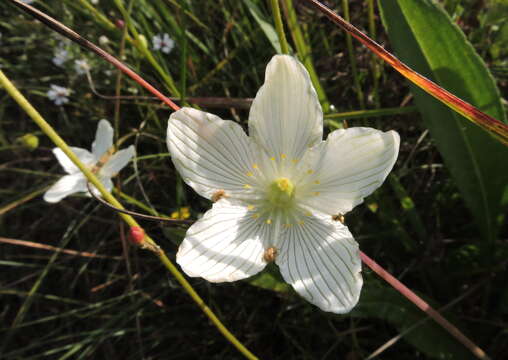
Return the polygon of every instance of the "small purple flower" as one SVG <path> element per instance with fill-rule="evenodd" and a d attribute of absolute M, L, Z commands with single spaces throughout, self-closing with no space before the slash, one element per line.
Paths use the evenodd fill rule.
<path fill-rule="evenodd" d="M 56 105 L 60 106 L 69 102 L 68 96 L 70 96 L 71 92 L 72 91 L 68 88 L 63 87 L 53 84 L 50 85 L 50 90 L 48 90 L 47 95 L 49 99 L 53 101 Z"/>
<path fill-rule="evenodd" d="M 174 40 L 170 38 L 170 36 L 166 33 L 162 34 L 158 34 L 152 37 L 153 44 L 153 48 L 156 50 L 160 50 L 164 53 L 169 54 L 173 48 L 174 48 L 175 44 Z"/>

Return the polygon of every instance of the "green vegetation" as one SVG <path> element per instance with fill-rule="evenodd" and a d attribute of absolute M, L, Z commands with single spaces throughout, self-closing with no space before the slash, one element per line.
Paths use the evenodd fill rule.
<path fill-rule="evenodd" d="M 508 230 L 505 218 L 508 195 L 507 149 L 491 136 L 419 90 L 410 87 L 405 79 L 317 12 L 304 6 L 305 1 L 279 1 L 290 52 L 298 55 L 308 69 L 325 111 L 326 132 L 344 126 L 365 126 L 398 131 L 401 137 L 400 155 L 392 173 L 382 187 L 346 216 L 346 223 L 364 251 L 442 313 L 495 360 L 508 353 Z M 113 211 L 85 195 L 73 195 L 54 205 L 44 202 L 41 195 L 65 173 L 51 151 L 54 145 L 4 90 L 0 89 L 0 335 L 0 359 L 220 359 L 241 358 L 154 255 L 130 245 L 129 229 Z M 246 126 L 249 102 L 263 82 L 265 65 L 281 47 L 272 13 L 273 0 L 193 0 L 46 0 L 33 4 L 118 58 L 180 105 L 190 104 Z M 198 218 L 211 204 L 185 185 L 173 167 L 165 142 L 167 122 L 171 110 L 105 61 L 71 43 L 4 0 L 0 4 L 0 68 L 69 145 L 90 148 L 99 119 L 110 119 L 123 146 L 135 144 L 137 158 L 114 179 L 114 195 L 129 209 L 151 215 Z M 326 314 L 299 297 L 281 278 L 276 267 L 269 266 L 264 272 L 246 281 L 214 285 L 195 277 L 189 282 L 234 335 L 260 359 L 366 359 L 378 353 L 378 359 L 471 359 L 473 354 L 364 266 L 364 286 L 358 306 L 348 315 Z M 327 1 L 342 16 L 348 3 L 348 19 L 422 74 L 501 121 L 505 121 L 508 85 L 508 8 L 503 0 L 479 2 L 468 0 L 418 1 L 336 1 Z M 186 227 L 139 220 L 144 228 L 173 261 Z M 166 32 L 174 43 L 164 41 Z"/>

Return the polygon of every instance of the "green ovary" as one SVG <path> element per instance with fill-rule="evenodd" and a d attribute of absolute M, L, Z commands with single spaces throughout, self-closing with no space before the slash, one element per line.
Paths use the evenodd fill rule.
<path fill-rule="evenodd" d="M 285 208 L 291 206 L 294 200 L 295 188 L 293 184 L 289 179 L 285 178 L 279 178 L 270 184 L 268 191 L 268 201 L 272 206 Z"/>

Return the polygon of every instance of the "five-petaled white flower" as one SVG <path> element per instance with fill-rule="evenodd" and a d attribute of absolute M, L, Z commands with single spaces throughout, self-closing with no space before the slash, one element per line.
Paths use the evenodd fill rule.
<path fill-rule="evenodd" d="M 48 90 L 47 95 L 49 99 L 53 101 L 56 105 L 60 106 L 66 103 L 69 101 L 68 96 L 70 96 L 71 92 L 72 91 L 68 88 L 63 87 L 53 84 L 50 85 L 50 90 Z"/>
<path fill-rule="evenodd" d="M 78 147 L 71 147 L 72 151 L 76 154 L 79 159 L 95 173 L 105 187 L 109 192 L 114 187 L 111 178 L 127 165 L 135 153 L 134 146 L 112 153 L 113 139 L 113 129 L 108 121 L 103 119 L 99 122 L 95 140 L 92 144 L 92 152 Z M 60 148 L 54 148 L 53 152 L 63 169 L 69 174 L 64 176 L 53 185 L 44 195 L 44 200 L 51 203 L 55 203 L 69 195 L 79 192 L 85 192 L 90 195 L 87 188 L 87 179 L 84 175 L 65 154 Z"/>
<path fill-rule="evenodd" d="M 78 59 L 80 60 L 75 60 L 74 65 L 75 70 L 78 75 L 83 75 L 87 73 L 90 69 L 90 65 L 88 63 L 86 59 Z"/>
<path fill-rule="evenodd" d="M 170 116 L 167 133 L 167 143 L 174 163 L 185 182 L 201 195 L 214 201 L 213 207 L 200 219 L 190 227 L 177 253 L 177 261 L 189 276 L 199 276 L 213 282 L 233 281 L 249 277 L 260 271 L 272 260 L 279 266 L 282 276 L 303 297 L 323 310 L 338 313 L 348 312 L 357 303 L 363 282 L 358 245 L 346 226 L 338 220 L 382 184 L 396 161 L 400 139 L 395 131 L 382 132 L 374 129 L 361 127 L 337 130 L 329 134 L 327 141 L 322 141 L 323 123 L 322 110 L 306 69 L 295 58 L 285 55 L 276 55 L 268 64 L 264 84 L 256 95 L 249 114 L 249 138 L 237 123 L 223 120 L 212 114 L 189 108 L 182 108 Z"/>
<path fill-rule="evenodd" d="M 152 40 L 153 44 L 153 48 L 156 50 L 160 50 L 168 55 L 174 47 L 176 45 L 175 44 L 174 40 L 170 38 L 169 34 L 165 33 L 163 34 L 158 34 L 153 36 Z"/>

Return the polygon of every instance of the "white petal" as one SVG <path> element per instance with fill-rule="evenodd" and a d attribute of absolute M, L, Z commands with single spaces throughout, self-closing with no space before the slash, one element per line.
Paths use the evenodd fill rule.
<path fill-rule="evenodd" d="M 66 172 L 70 174 L 74 174 L 80 172 L 80 170 L 74 164 L 60 148 L 54 148 L 53 152 L 60 164 Z M 82 162 L 86 165 L 93 165 L 95 162 L 95 158 L 88 150 L 77 147 L 70 147 L 70 148 Z"/>
<path fill-rule="evenodd" d="M 283 241 L 281 245 L 280 254 L 276 259 L 282 275 L 302 297 L 325 311 L 337 313 L 347 313 L 357 304 L 363 282 L 361 274 L 361 260 L 359 254 L 358 245 L 347 228 L 339 222 L 332 221 L 326 217 L 313 215 L 305 217 L 303 224 L 295 224 L 284 231 L 281 236 Z"/>
<path fill-rule="evenodd" d="M 112 177 L 116 175 L 120 170 L 126 166 L 135 154 L 135 149 L 133 145 L 132 145 L 127 148 L 120 150 L 113 154 L 103 166 L 100 170 L 100 175 L 104 177 Z"/>
<path fill-rule="evenodd" d="M 92 152 L 94 156 L 95 156 L 97 160 L 113 145 L 113 137 L 114 131 L 109 121 L 103 119 L 99 121 L 94 142 L 92 144 Z"/>
<path fill-rule="evenodd" d="M 339 213 L 344 214 L 348 212 L 381 185 L 393 167 L 398 155 L 400 139 L 398 134 L 394 131 L 383 132 L 370 128 L 354 127 L 356 128 L 343 129 L 332 132 L 325 142 L 309 150 L 302 161 L 299 171 L 301 177 L 298 181 L 299 191 L 298 195 L 301 203 L 330 215 Z"/>
<path fill-rule="evenodd" d="M 112 191 L 114 185 L 111 179 L 112 178 L 107 177 L 99 176 L 99 179 L 106 189 L 110 192 Z M 94 185 L 90 184 L 90 188 L 93 192 L 95 196 L 102 197 L 102 195 Z M 92 197 L 91 196 L 87 186 L 86 194 L 88 197 Z"/>
<path fill-rule="evenodd" d="M 260 88 L 252 105 L 249 116 L 249 133 L 265 150 L 269 156 L 277 158 L 286 156 L 291 160 L 298 160 L 308 148 L 322 139 L 323 119 L 322 110 L 306 69 L 295 58 L 285 55 L 275 55 L 267 66 L 264 85 Z"/>
<path fill-rule="evenodd" d="M 212 282 L 228 282 L 243 279 L 254 275 L 263 269 L 267 263 L 262 259 L 264 250 L 263 242 L 268 236 L 267 225 L 253 218 L 245 207 L 231 204 L 227 200 L 223 199 L 213 205 L 212 209 L 206 212 L 204 216 L 190 227 L 176 255 L 177 262 L 188 276 L 195 277 L 201 277 Z"/>
<path fill-rule="evenodd" d="M 52 203 L 58 202 L 62 199 L 71 194 L 78 192 L 82 192 L 86 191 L 86 179 L 83 174 L 79 173 L 70 175 L 66 175 L 61 178 L 45 193 L 43 197 L 45 201 Z"/>
<path fill-rule="evenodd" d="M 235 195 L 239 198 L 251 198 L 255 195 L 259 180 L 255 175 L 256 158 L 252 143 L 239 125 L 231 121 L 225 121 L 212 114 L 189 108 L 183 108 L 170 116 L 167 132 L 167 144 L 174 164 L 185 182 L 201 195 L 210 199 L 214 193 L 220 190 L 224 190 L 228 196 Z"/>

